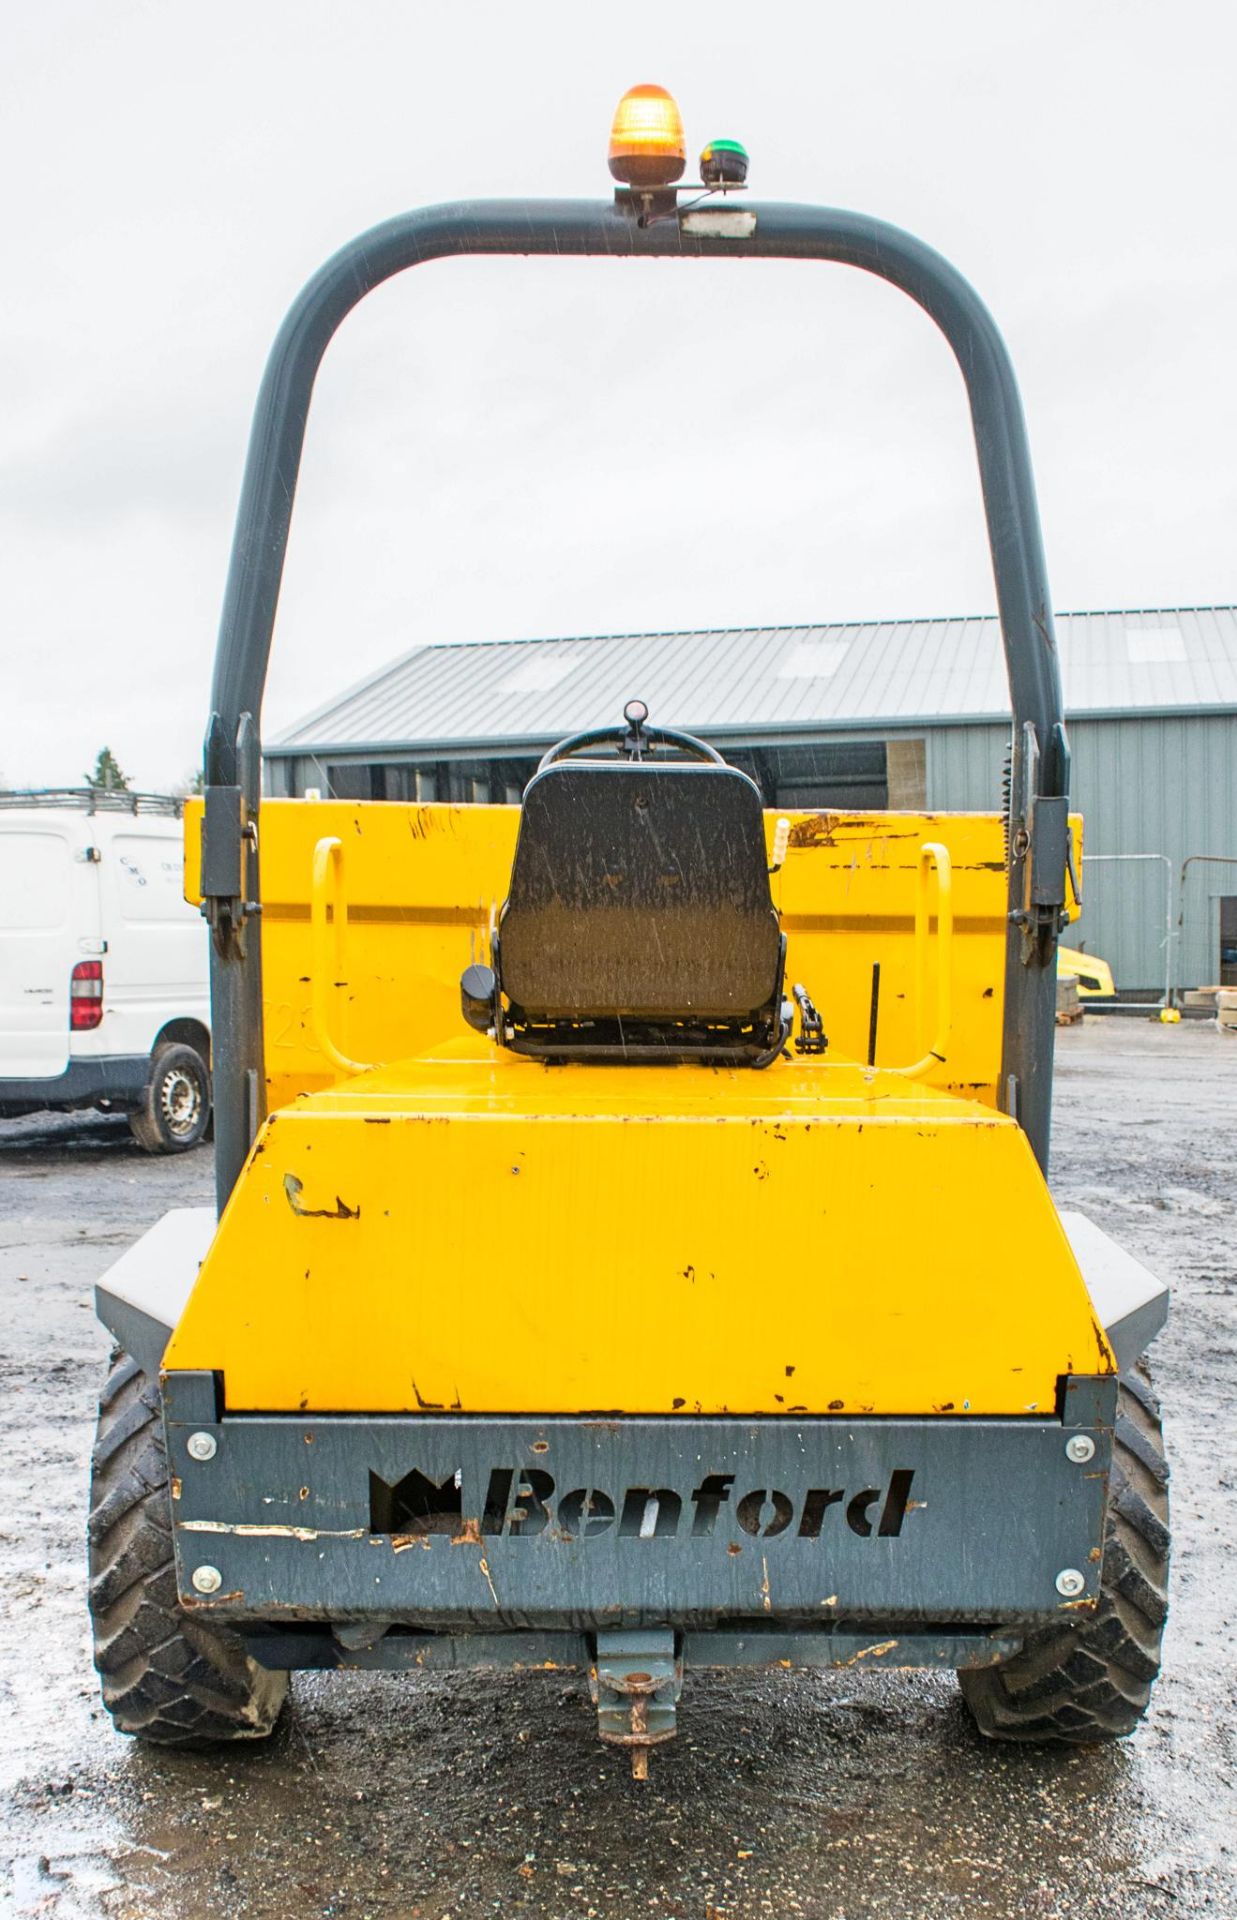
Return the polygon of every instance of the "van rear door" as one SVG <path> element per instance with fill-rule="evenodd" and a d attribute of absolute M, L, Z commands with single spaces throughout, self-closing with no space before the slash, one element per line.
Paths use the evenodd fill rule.
<path fill-rule="evenodd" d="M 107 969 L 108 1052 L 129 1054 L 149 1052 L 159 1029 L 172 1018 L 193 1018 L 209 1026 L 208 933 L 201 916 L 184 898 L 182 833 L 179 821 L 124 824 L 105 847 L 100 873 L 109 941 Z"/>
<path fill-rule="evenodd" d="M 98 871 L 78 822 L 34 821 L 16 814 L 0 820 L 0 1079 L 42 1079 L 60 1076 L 68 1066 L 70 975 L 76 962 L 101 953 Z"/>

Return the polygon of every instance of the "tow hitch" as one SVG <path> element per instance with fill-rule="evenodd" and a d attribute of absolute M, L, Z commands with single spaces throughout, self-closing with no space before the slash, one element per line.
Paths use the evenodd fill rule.
<path fill-rule="evenodd" d="M 630 1750 L 633 1779 L 644 1780 L 648 1778 L 649 1749 L 672 1739 L 677 1731 L 676 1709 L 683 1682 L 683 1658 L 672 1630 L 650 1630 L 603 1633 L 596 1636 L 596 1661 L 590 1672 L 590 1691 L 598 1712 L 598 1729 L 601 1740 Z"/>

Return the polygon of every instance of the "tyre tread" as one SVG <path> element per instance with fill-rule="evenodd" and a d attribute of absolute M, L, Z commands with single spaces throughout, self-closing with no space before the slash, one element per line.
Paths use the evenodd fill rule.
<path fill-rule="evenodd" d="M 288 1675 L 260 1668 L 234 1633 L 190 1618 L 179 1606 L 174 1567 L 170 1493 L 157 1389 L 130 1356 L 117 1349 L 100 1401 L 98 1434 L 92 1460 L 91 1500 L 88 1527 L 90 1571 L 89 1596 L 95 1659 L 105 1706 L 117 1730 L 151 1743 L 189 1747 L 265 1737 L 273 1731 L 287 1693 Z"/>
<path fill-rule="evenodd" d="M 989 1738 L 1034 1743 L 1089 1744 L 1128 1735 L 1145 1714 L 1160 1664 L 1160 1645 L 1168 1604 L 1168 1466 L 1163 1444 L 1158 1403 L 1144 1361 L 1120 1378 L 1099 1603 L 1094 1613 L 1029 1634 L 1021 1650 L 996 1666 L 959 1672 L 961 1691 L 980 1731 Z"/>

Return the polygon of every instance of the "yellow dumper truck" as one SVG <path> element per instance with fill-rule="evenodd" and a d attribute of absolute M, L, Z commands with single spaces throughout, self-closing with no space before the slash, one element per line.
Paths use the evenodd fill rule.
<path fill-rule="evenodd" d="M 202 802 L 187 819 L 187 890 L 211 924 L 218 1210 L 170 1213 L 100 1283 L 98 1309 L 119 1345 L 101 1408 L 91 1515 L 91 1607 L 104 1701 L 120 1731 L 187 1745 L 269 1733 L 294 1668 L 574 1667 L 588 1678 L 602 1738 L 628 1748 L 637 1775 L 674 1729 L 683 1684 L 697 1667 L 949 1666 L 985 1734 L 1084 1742 L 1129 1732 L 1145 1709 L 1159 1660 L 1168 1548 L 1165 1456 L 1143 1353 L 1166 1314 L 1165 1289 L 1083 1217 L 1057 1214 L 1046 1185 L 1058 934 L 1077 894 L 1080 825 L 1068 815 L 1068 748 L 1025 428 L 1008 358 L 991 317 L 955 269 L 906 233 L 849 212 L 747 200 L 742 147 L 712 142 L 697 190 L 682 198 L 683 141 L 673 101 L 647 87 L 624 99 L 612 141 L 613 201 L 455 203 L 394 218 L 346 247 L 307 285 L 278 337 L 259 399 L 219 643 Z M 549 749 L 518 807 L 260 800 L 258 722 L 311 386 L 330 335 L 371 287 L 424 262 L 481 253 L 660 261 L 791 259 L 844 262 L 893 282 L 937 320 L 959 359 L 974 424 L 1014 713 L 1007 805 L 988 814 L 765 812 L 749 778 L 638 699 Z"/>

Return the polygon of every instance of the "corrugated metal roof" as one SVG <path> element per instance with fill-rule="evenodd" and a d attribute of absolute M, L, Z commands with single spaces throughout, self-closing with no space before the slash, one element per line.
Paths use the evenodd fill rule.
<path fill-rule="evenodd" d="M 583 728 L 617 722 L 626 699 L 640 697 L 655 720 L 711 735 L 780 733 L 1004 719 L 1009 709 L 998 624 L 992 616 L 886 622 L 430 645 L 417 649 L 296 724 L 272 744 L 276 752 L 403 746 L 432 747 L 548 741 Z M 1237 709 L 1237 606 L 1063 614 L 1056 617 L 1067 709 L 1073 715 Z"/>

